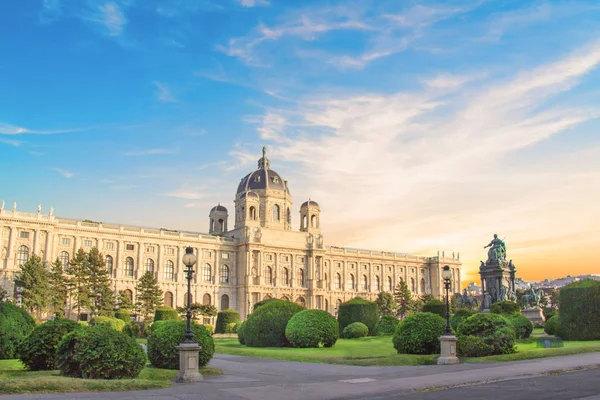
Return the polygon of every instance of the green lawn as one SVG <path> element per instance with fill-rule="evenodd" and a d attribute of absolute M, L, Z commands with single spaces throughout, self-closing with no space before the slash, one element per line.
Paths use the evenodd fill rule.
<path fill-rule="evenodd" d="M 215 339 L 216 353 L 293 361 L 366 366 L 390 366 L 423 365 L 436 364 L 438 355 L 411 355 L 397 354 L 392 344 L 391 336 L 381 336 L 356 339 L 339 339 L 333 348 L 304 349 L 296 348 L 253 348 L 240 345 L 236 338 L 221 338 Z M 536 348 L 535 338 L 517 342 L 517 352 L 513 354 L 475 358 L 463 358 L 462 362 L 480 362 L 513 361 L 592 352 L 600 352 L 600 341 L 582 342 L 564 342 L 564 348 Z"/>
<path fill-rule="evenodd" d="M 25 371 L 19 360 L 0 360 L 0 394 L 70 392 L 103 391 L 115 391 L 153 389 L 169 387 L 173 384 L 178 371 L 147 367 L 143 369 L 139 377 L 135 379 L 103 380 L 68 378 L 59 375 L 58 371 Z M 221 375 L 222 371 L 212 368 L 204 368 L 199 371 L 205 376 Z"/>

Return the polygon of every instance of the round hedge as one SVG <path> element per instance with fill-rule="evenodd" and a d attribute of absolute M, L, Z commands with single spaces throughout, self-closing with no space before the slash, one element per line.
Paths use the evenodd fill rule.
<path fill-rule="evenodd" d="M 253 312 L 257 310 L 260 307 L 264 305 L 274 301 L 279 301 L 279 299 L 273 298 L 268 298 L 254 304 L 253 307 Z"/>
<path fill-rule="evenodd" d="M 376 333 L 376 328 L 378 321 L 378 307 L 376 303 L 358 297 L 340 305 L 338 311 L 338 315 L 339 331 L 343 333 L 345 327 L 350 324 L 356 322 L 361 322 L 367 326 L 369 331 L 369 336 L 374 336 Z"/>
<path fill-rule="evenodd" d="M 293 315 L 306 309 L 304 307 L 288 301 L 274 299 L 256 309 L 256 311 L 249 316 L 244 325 L 243 334 L 245 344 L 250 347 L 285 347 L 291 345 L 285 336 L 285 331 L 287 324 Z"/>
<path fill-rule="evenodd" d="M 118 332 L 122 332 L 126 325 L 125 321 L 115 318 L 102 316 L 98 316 L 91 319 L 89 323 L 90 326 L 106 325 Z"/>
<path fill-rule="evenodd" d="M 115 312 L 115 318 L 118 319 L 122 320 L 127 324 L 131 323 L 132 321 L 131 316 L 130 318 L 130 313 L 128 310 L 122 309 L 120 309 Z"/>
<path fill-rule="evenodd" d="M 339 329 L 337 321 L 332 315 L 324 310 L 303 310 L 293 315 L 287 324 L 285 331 L 285 335 L 287 339 L 293 347 L 307 348 L 332 347 L 336 342 L 339 337 Z"/>
<path fill-rule="evenodd" d="M 81 329 L 81 327 L 77 322 L 67 319 L 58 318 L 46 322 L 36 327 L 33 331 L 22 343 L 20 347 L 20 359 L 27 369 L 32 371 L 45 370 L 51 370 L 55 369 L 55 364 L 56 348 L 64 335 L 77 329 Z"/>
<path fill-rule="evenodd" d="M 148 357 L 152 365 L 158 368 L 175 369 L 179 369 L 179 351 L 175 348 L 183 341 L 187 325 L 186 321 L 180 321 L 168 320 L 162 322 L 158 328 L 152 330 L 147 342 Z M 199 367 L 205 367 L 213 356 L 215 348 L 213 339 L 205 326 L 192 323 L 191 327 L 194 334 L 194 339 L 201 347 L 199 354 L 198 363 Z"/>
<path fill-rule="evenodd" d="M 136 378 L 147 362 L 147 357 L 143 350 L 134 339 L 105 325 L 100 325 L 81 330 L 74 345 L 73 356 L 73 361 L 79 364 L 74 367 L 79 370 L 81 378 L 90 379 L 107 379 Z"/>
<path fill-rule="evenodd" d="M 346 326 L 343 331 L 343 338 L 350 339 L 366 337 L 368 334 L 368 327 L 361 322 L 355 322 Z"/>
<path fill-rule="evenodd" d="M 226 309 L 218 312 L 215 327 L 214 333 L 220 334 L 221 333 L 225 333 L 225 329 L 228 324 L 233 323 L 240 321 L 240 314 L 236 311 L 232 309 Z"/>
<path fill-rule="evenodd" d="M 238 340 L 241 345 L 245 345 L 245 338 L 244 340 L 245 328 L 246 323 L 244 320 L 238 328 L 237 332 Z"/>
<path fill-rule="evenodd" d="M 562 340 L 576 340 L 580 341 L 595 340 L 600 340 L 600 281 L 590 280 L 589 279 L 570 284 L 560 289 L 559 295 L 560 313 L 560 332 Z"/>
<path fill-rule="evenodd" d="M 503 301 L 492 304 L 490 312 L 494 314 L 498 314 L 506 316 L 509 316 L 513 314 L 520 314 L 520 308 L 518 304 L 514 302 L 510 301 Z"/>
<path fill-rule="evenodd" d="M 229 334 L 236 333 L 237 333 L 237 327 L 238 327 L 237 323 L 233 322 L 228 324 L 227 324 L 225 328 L 225 332 L 223 332 Z"/>
<path fill-rule="evenodd" d="M 510 315 L 509 320 L 510 324 L 514 330 L 516 335 L 516 339 L 522 339 L 529 338 L 534 328 L 533 323 L 526 317 L 519 314 L 515 314 L 511 316 Z"/>
<path fill-rule="evenodd" d="M 395 333 L 393 337 L 393 344 L 398 353 L 405 354 L 435 354 L 440 352 L 440 342 L 439 338 L 444 334 L 446 323 L 444 318 L 437 314 L 426 312 L 428 313 L 417 313 L 403 319 L 398 325 Z"/>
<path fill-rule="evenodd" d="M 35 326 L 35 321 L 25 310 L 8 302 L 0 302 L 0 359 L 12 359 L 18 357 L 18 348 L 20 344 L 33 330 Z"/>
<path fill-rule="evenodd" d="M 176 310 L 170 307 L 163 306 L 161 307 L 156 308 L 154 316 L 154 322 L 166 320 L 178 320 L 180 319 L 178 314 Z"/>
<path fill-rule="evenodd" d="M 55 363 L 56 368 L 60 370 L 61 375 L 69 377 L 81 377 L 81 371 L 80 373 L 79 362 L 74 361 L 75 350 L 75 346 L 83 330 L 87 329 L 87 327 L 81 327 L 77 330 L 75 330 L 63 336 L 56 348 Z"/>
<path fill-rule="evenodd" d="M 544 332 L 549 335 L 558 336 L 560 335 L 559 330 L 560 332 L 560 325 L 559 314 L 555 314 L 549 319 L 545 322 L 544 328 Z"/>
<path fill-rule="evenodd" d="M 515 331 L 508 321 L 504 316 L 497 314 L 492 314 L 478 313 L 463 321 L 458 327 L 457 331 L 459 339 L 468 340 L 463 338 L 470 336 L 476 336 L 481 338 L 488 346 L 486 351 L 491 351 L 485 355 L 508 354 L 515 352 L 514 347 L 516 338 Z"/>
<path fill-rule="evenodd" d="M 422 310 L 424 312 L 431 312 L 429 313 L 437 314 L 444 318 L 446 317 L 446 312 L 447 308 L 445 303 L 437 299 L 431 299 L 424 304 Z"/>
<path fill-rule="evenodd" d="M 459 324 L 466 319 L 476 313 L 475 311 L 465 308 L 458 308 L 452 315 L 450 319 L 450 324 L 452 329 L 455 331 L 457 330 Z"/>
<path fill-rule="evenodd" d="M 378 323 L 376 331 L 378 336 L 387 335 L 393 335 L 397 326 L 400 321 L 396 317 L 392 316 L 383 316 Z"/>
<path fill-rule="evenodd" d="M 493 347 L 486 342 L 483 338 L 476 336 L 463 336 L 458 339 L 457 345 L 457 351 L 458 355 L 468 357 L 480 357 L 489 355 L 493 353 Z"/>

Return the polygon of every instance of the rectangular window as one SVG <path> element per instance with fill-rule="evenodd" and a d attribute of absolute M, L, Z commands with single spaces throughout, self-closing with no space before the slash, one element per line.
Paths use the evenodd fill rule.
<path fill-rule="evenodd" d="M 288 261 L 288 256 L 282 256 L 282 260 L 286 262 Z"/>
<path fill-rule="evenodd" d="M 70 238 L 62 238 L 61 240 L 61 244 L 64 245 L 70 245 Z"/>
<path fill-rule="evenodd" d="M 222 253 L 222 259 L 229 259 L 229 253 Z"/>
<path fill-rule="evenodd" d="M 166 251 L 167 254 L 170 255 L 174 255 L 175 253 L 175 249 L 173 248 L 167 248 Z"/>
<path fill-rule="evenodd" d="M 126 250 L 127 250 L 131 251 L 135 249 L 133 244 L 127 244 L 126 246 Z"/>
<path fill-rule="evenodd" d="M 299 257 L 299 261 L 300 263 L 304 263 L 305 262 L 305 258 L 303 257 Z"/>
<path fill-rule="evenodd" d="M 112 242 L 105 242 L 104 245 L 105 249 L 111 250 L 114 249 L 114 243 Z"/>
<path fill-rule="evenodd" d="M 266 260 L 271 261 L 273 260 L 273 256 L 271 254 L 267 254 L 269 255 L 266 255 Z"/>
<path fill-rule="evenodd" d="M 150 253 L 154 253 L 155 249 L 154 246 L 146 246 L 146 252 Z"/>
<path fill-rule="evenodd" d="M 206 258 L 210 258 L 211 256 L 211 252 L 206 250 L 204 252 L 204 257 Z"/>
<path fill-rule="evenodd" d="M 23 232 L 20 232 L 20 238 L 28 239 L 29 238 L 30 232 L 25 231 L 21 231 Z"/>
<path fill-rule="evenodd" d="M 87 247 L 92 247 L 93 245 L 93 244 L 92 240 L 84 240 L 84 246 Z"/>

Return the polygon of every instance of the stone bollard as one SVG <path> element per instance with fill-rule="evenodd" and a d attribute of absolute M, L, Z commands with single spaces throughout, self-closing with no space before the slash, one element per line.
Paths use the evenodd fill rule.
<path fill-rule="evenodd" d="M 180 352 L 180 371 L 176 377 L 176 383 L 190 383 L 203 381 L 203 376 L 199 373 L 198 366 L 199 350 L 202 348 L 196 343 L 182 343 L 175 348 Z"/>
<path fill-rule="evenodd" d="M 441 355 L 438 359 L 437 364 L 440 365 L 444 365 L 455 364 L 459 363 L 459 359 L 456 355 L 456 345 L 458 340 L 456 336 L 452 335 L 443 335 L 440 337 L 441 351 Z"/>

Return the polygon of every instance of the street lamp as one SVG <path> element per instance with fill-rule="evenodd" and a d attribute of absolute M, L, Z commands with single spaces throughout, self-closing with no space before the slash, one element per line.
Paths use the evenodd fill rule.
<path fill-rule="evenodd" d="M 193 247 L 186 247 L 186 253 L 183 257 L 183 263 L 187 269 L 183 271 L 186 275 L 187 283 L 187 309 L 186 313 L 187 325 L 186 331 L 183 343 L 194 343 L 194 337 L 193 333 L 191 329 L 191 319 L 192 315 L 191 306 L 191 282 L 194 272 L 193 267 L 196 263 L 197 258 L 193 253 Z"/>
<path fill-rule="evenodd" d="M 446 326 L 445 335 L 451 335 L 450 318 L 449 293 L 450 287 L 450 282 L 452 277 L 452 273 L 449 266 L 445 265 L 442 272 L 442 277 L 444 281 L 444 286 L 446 294 Z"/>
<path fill-rule="evenodd" d="M 449 294 L 450 287 L 452 276 L 452 272 L 449 266 L 447 265 L 443 267 L 441 274 L 444 281 L 444 286 L 446 293 L 446 326 L 445 333 L 440 338 L 441 354 L 437 362 L 439 364 L 455 364 L 460 361 L 456 355 L 456 345 L 458 340 L 456 336 L 452 335 L 450 325 L 450 317 Z"/>

